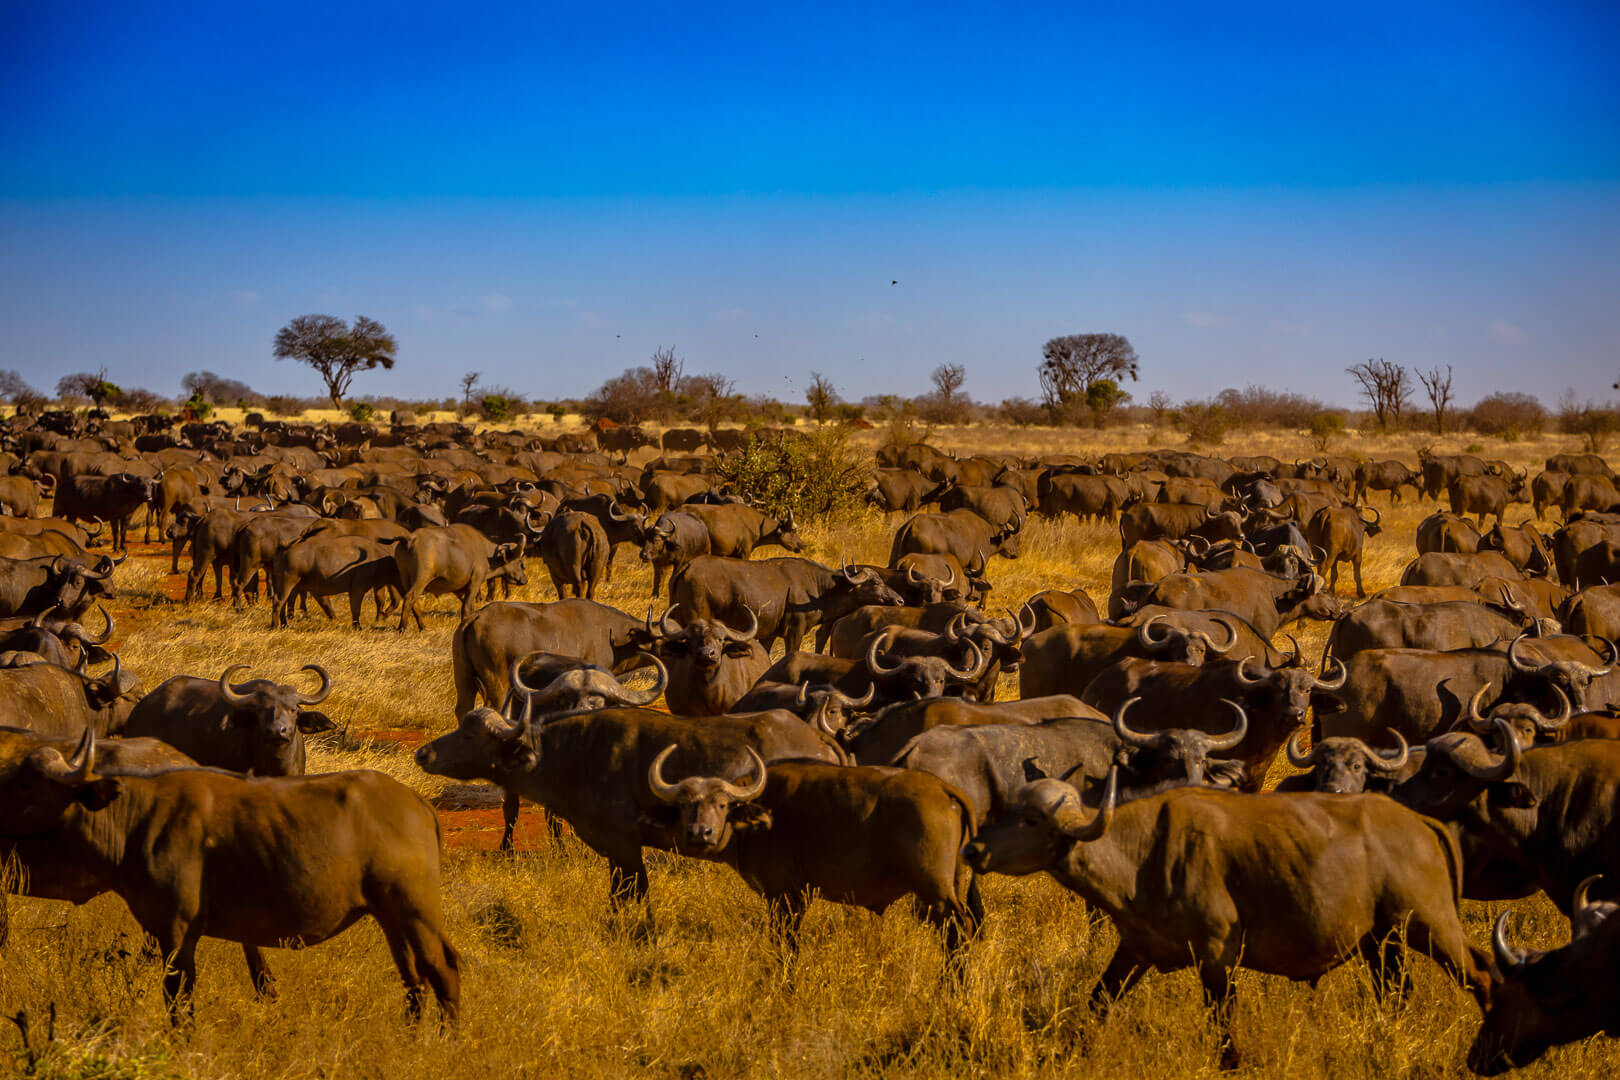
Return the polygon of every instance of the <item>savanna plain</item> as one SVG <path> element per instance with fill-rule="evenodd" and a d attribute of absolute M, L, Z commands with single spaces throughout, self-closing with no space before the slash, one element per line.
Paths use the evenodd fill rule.
<path fill-rule="evenodd" d="M 439 809 L 447 843 L 443 879 L 450 936 L 462 953 L 463 1015 L 456 1027 L 410 1022 L 383 935 L 369 919 L 317 948 L 271 951 L 281 990 L 276 1001 L 255 998 L 237 946 L 208 940 L 199 949 L 195 1021 L 173 1030 L 161 996 L 159 960 L 118 898 L 108 895 L 81 907 L 11 897 L 11 932 L 0 972 L 0 1067 L 25 1076 L 98 1078 L 535 1077 L 1193 1077 L 1219 1073 L 1217 1030 L 1192 972 L 1150 975 L 1100 1022 L 1087 1013 L 1087 995 L 1117 941 L 1111 923 L 1050 879 L 990 877 L 983 885 L 987 919 L 958 976 L 948 972 L 940 938 L 902 902 L 880 917 L 825 902 L 812 904 L 796 959 L 783 956 L 762 903 L 728 867 L 652 852 L 649 912 L 609 915 L 606 863 L 569 836 L 552 842 L 537 809 L 525 806 L 515 855 L 498 854 L 499 793 L 422 774 L 410 750 L 454 724 L 450 643 L 458 612 L 453 598 L 429 598 L 426 632 L 396 633 L 392 617 L 357 631 L 315 613 L 272 631 L 264 603 L 235 614 L 227 601 L 181 605 L 183 579 L 169 575 L 167 549 L 142 544 L 114 576 L 117 651 L 148 688 L 177 673 L 214 677 L 230 663 L 249 663 L 255 676 L 288 677 L 311 661 L 329 669 L 335 688 L 325 707 L 340 730 L 314 739 L 308 771 L 376 768 L 419 790 Z M 1414 961 L 1415 989 L 1405 1001 L 1375 999 L 1368 969 L 1351 961 L 1312 987 L 1249 972 L 1237 973 L 1234 1012 L 1241 1076 L 1458 1077 L 1480 1017 L 1472 998 L 1427 960 Z M 991 560 L 992 606 L 1017 603 L 1040 589 L 1082 587 L 1102 601 L 1119 544 L 1117 527 L 1029 519 L 1018 560 Z M 1089 453 L 1145 448 L 1156 437 L 1145 428 L 1090 431 L 980 427 L 935 430 L 930 442 L 962 452 Z M 1472 438 L 1347 436 L 1331 452 L 1416 461 L 1417 446 L 1480 453 L 1536 470 L 1549 453 L 1580 449 L 1562 438 L 1467 446 Z M 868 511 L 801 525 L 810 558 L 883 563 L 900 516 Z M 1364 563 L 1368 591 L 1394 584 L 1414 551 L 1414 528 L 1435 504 L 1376 496 L 1385 526 Z M 1556 1051 L 1516 1076 L 1540 1077 L 1620 1075 L 1620 1043 L 1600 1037 Z M 639 615 L 650 606 L 650 571 L 626 547 L 598 599 Z M 1520 945 L 1547 949 L 1568 940 L 1568 924 L 1542 896 L 1514 903 Z M 1307 458 L 1318 452 L 1297 432 L 1247 432 L 1205 452 Z M 1463 902 L 1464 925 L 1474 943 L 1488 947 L 1491 922 L 1506 905 Z M 512 599 L 555 599 L 542 568 L 531 560 L 529 582 Z M 1308 656 L 1320 656 L 1327 624 L 1308 622 L 1293 628 Z M 1008 677 L 998 696 L 1016 697 L 1016 677 Z M 1531 515 L 1522 504 L 1509 512 L 1510 524 Z"/>

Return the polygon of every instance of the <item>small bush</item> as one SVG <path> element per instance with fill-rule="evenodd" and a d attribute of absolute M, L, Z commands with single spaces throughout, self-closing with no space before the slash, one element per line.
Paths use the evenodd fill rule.
<path fill-rule="evenodd" d="M 1559 416 L 1559 428 L 1565 434 L 1580 436 L 1584 451 L 1595 454 L 1601 453 L 1610 440 L 1620 429 L 1620 413 L 1611 407 L 1599 405 L 1589 401 L 1578 405 L 1572 400 L 1567 400 L 1561 406 Z"/>
<path fill-rule="evenodd" d="M 183 409 L 183 416 L 189 421 L 205 421 L 211 417 L 214 411 L 214 406 L 204 398 L 200 392 L 194 391 L 184 404 Z"/>
<path fill-rule="evenodd" d="M 546 412 L 551 418 L 554 424 L 561 424 L 567 414 L 567 407 L 560 403 L 552 403 L 546 407 Z"/>
<path fill-rule="evenodd" d="M 1313 447 L 1319 452 L 1326 451 L 1332 439 L 1343 434 L 1346 428 L 1346 420 L 1342 413 L 1331 411 L 1322 411 L 1311 417 L 1307 427 Z"/>
<path fill-rule="evenodd" d="M 377 413 L 376 406 L 369 402 L 363 401 L 352 404 L 347 411 L 351 420 L 357 423 L 369 423 L 374 419 Z"/>
<path fill-rule="evenodd" d="M 1475 405 L 1468 415 L 1467 422 L 1471 429 L 1481 434 L 1495 436 L 1509 442 L 1515 441 L 1521 437 L 1535 437 L 1542 434 L 1546 426 L 1547 414 L 1540 402 L 1532 396 L 1520 393 L 1499 393 L 1488 396 Z"/>
<path fill-rule="evenodd" d="M 1004 400 L 997 409 L 997 415 L 1003 422 L 1019 427 L 1028 427 L 1049 423 L 1050 413 L 1046 407 L 1027 398 L 1016 397 Z"/>
<path fill-rule="evenodd" d="M 851 442 L 849 429 L 839 424 L 812 429 L 804 435 L 755 443 L 722 459 L 717 472 L 734 493 L 742 496 L 766 512 L 780 516 L 790 511 L 802 521 L 855 508 L 863 501 L 869 473 L 869 454 Z"/>
<path fill-rule="evenodd" d="M 1187 401 L 1172 413 L 1172 421 L 1176 428 L 1186 433 L 1188 444 L 1203 446 L 1220 445 L 1231 426 L 1231 418 L 1221 405 L 1212 401 Z"/>
<path fill-rule="evenodd" d="M 272 395 L 266 399 L 265 406 L 266 410 L 274 416 L 285 417 L 298 416 L 303 410 L 303 402 L 298 398 L 288 395 Z"/>

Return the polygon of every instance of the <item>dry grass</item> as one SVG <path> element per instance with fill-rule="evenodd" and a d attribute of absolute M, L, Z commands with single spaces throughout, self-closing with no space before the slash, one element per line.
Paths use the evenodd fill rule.
<path fill-rule="evenodd" d="M 188 1032 L 171 1032 L 160 1000 L 158 967 L 121 902 L 108 896 L 82 908 L 13 899 L 12 939 L 0 971 L 0 1014 L 28 1013 L 36 1057 L 0 1060 L 49 1077 L 240 1077 L 647 1076 L 651 1077 L 836 1076 L 1199 1076 L 1216 1072 L 1215 1033 L 1191 975 L 1150 976 L 1101 1024 L 1087 1020 L 1083 1000 L 1116 941 L 1113 927 L 1049 880 L 991 878 L 984 889 L 990 918 L 959 983 L 944 975 L 939 940 L 901 904 L 880 919 L 822 902 L 811 909 L 798 962 L 784 966 L 758 899 L 726 868 L 653 854 L 652 932 L 607 916 L 605 864 L 570 839 L 556 850 L 537 842 L 512 859 L 451 847 L 443 880 L 452 937 L 464 954 L 464 1021 L 453 1033 L 408 1025 L 382 936 L 369 922 L 309 951 L 274 954 L 283 996 L 272 1004 L 253 998 L 237 948 L 210 941 L 199 951 L 197 1022 Z M 427 633 L 396 634 L 390 624 L 354 632 L 317 616 L 271 632 L 262 606 L 239 616 L 220 603 L 184 608 L 170 600 L 165 558 L 133 558 L 118 574 L 121 653 L 149 687 L 177 672 L 212 675 L 236 661 L 275 675 L 317 659 L 332 671 L 336 688 L 326 707 L 347 735 L 318 743 L 310 768 L 378 767 L 429 795 L 477 802 L 477 791 L 421 775 L 399 743 L 366 735 L 391 729 L 437 732 L 451 723 L 449 637 L 457 616 L 450 600 L 430 601 Z M 1237 978 L 1237 1029 L 1246 1075 L 1455 1076 L 1478 1021 L 1473 1001 L 1422 960 L 1407 1004 L 1378 1005 L 1358 964 L 1346 965 L 1314 988 L 1245 972 Z M 996 599 L 1013 602 L 1041 588 L 1082 586 L 1104 596 L 1118 535 L 1110 528 L 1030 522 L 1021 559 L 991 564 Z M 896 521 L 874 515 L 806 529 L 813 557 L 882 562 Z M 1366 568 L 1369 589 L 1393 583 L 1412 549 L 1414 526 L 1428 510 L 1409 503 L 1385 513 L 1386 533 L 1373 544 Z M 936 434 L 935 442 L 968 450 L 1012 448 L 1024 453 L 1078 449 L 1082 434 L 974 429 Z M 1524 1076 L 1614 1075 L 1620 1061 L 1614 1042 L 1600 1039 L 1556 1053 Z M 603 599 L 633 612 L 646 610 L 651 580 L 643 565 L 623 552 Z M 1524 941 L 1549 946 L 1567 937 L 1566 922 L 1540 897 L 1518 904 Z M 1312 453 L 1302 438 L 1264 433 L 1220 449 L 1292 457 Z M 1486 453 L 1527 465 L 1563 447 L 1549 442 L 1487 447 Z M 1470 935 L 1483 944 L 1498 906 L 1464 903 Z M 1107 433 L 1082 448 L 1142 446 L 1146 433 Z M 1384 456 L 1413 446 L 1350 440 L 1345 448 Z M 1319 653 L 1326 627 L 1307 623 L 1300 636 L 1309 656 Z M 534 583 L 518 596 L 550 600 L 550 585 Z M 54 1041 L 45 1019 L 55 1004 Z"/>

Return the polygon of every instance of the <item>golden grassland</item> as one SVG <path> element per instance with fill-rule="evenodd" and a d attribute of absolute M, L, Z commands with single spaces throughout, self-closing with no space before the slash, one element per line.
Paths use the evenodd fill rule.
<path fill-rule="evenodd" d="M 628 916 L 608 916 L 605 863 L 568 837 L 557 847 L 533 840 L 513 858 L 451 845 L 443 877 L 450 934 L 463 955 L 463 1020 L 454 1030 L 406 1022 L 401 992 L 380 932 L 367 921 L 321 947 L 272 953 L 282 993 L 273 1003 L 252 996 L 238 947 L 209 940 L 200 949 L 195 1023 L 172 1031 L 159 992 L 159 965 L 119 900 L 107 896 L 81 908 L 12 898 L 12 936 L 0 970 L 0 1014 L 26 1012 L 33 1054 L 23 1054 L 16 1033 L 0 1031 L 0 1070 L 47 1077 L 506 1077 L 1198 1076 L 1217 1072 L 1216 1031 L 1191 974 L 1150 975 L 1101 1023 L 1089 1017 L 1084 1003 L 1117 938 L 1111 924 L 1047 878 L 987 880 L 988 919 L 957 980 L 946 974 L 939 939 L 901 903 L 880 918 L 825 902 L 812 906 L 796 961 L 783 960 L 760 902 L 728 868 L 652 853 L 651 930 Z M 317 615 L 271 631 L 263 605 L 238 616 L 224 603 L 176 604 L 164 554 L 134 557 L 117 573 L 120 654 L 149 688 L 176 672 L 213 676 L 230 663 L 250 663 L 255 673 L 284 675 L 313 660 L 328 666 L 336 687 L 325 707 L 344 732 L 315 742 L 310 769 L 379 768 L 426 794 L 494 807 L 493 792 L 423 776 L 400 743 L 365 734 L 397 728 L 435 734 L 453 723 L 449 644 L 457 609 L 449 598 L 428 601 L 428 632 L 395 633 L 392 620 L 357 631 Z M 1236 978 L 1236 1029 L 1244 1076 L 1425 1077 L 1458 1076 L 1479 1015 L 1470 997 L 1421 959 L 1408 1001 L 1378 1003 L 1365 968 L 1352 961 L 1313 987 L 1246 972 Z M 1083 586 L 1101 600 L 1119 543 L 1114 528 L 1030 520 L 1020 559 L 992 561 L 993 602 L 1014 603 L 1042 588 Z M 1141 448 L 1152 433 L 1023 431 L 979 427 L 934 433 L 933 442 L 967 451 L 1010 449 L 1025 454 Z M 882 562 L 898 520 L 871 513 L 804 528 L 812 558 Z M 1413 550 L 1414 526 L 1433 506 L 1380 501 L 1386 530 L 1370 547 L 1365 569 L 1369 590 L 1393 584 Z M 1620 1068 L 1620 1046 L 1601 1037 L 1554 1053 L 1523 1076 L 1613 1076 Z M 650 574 L 624 550 L 600 599 L 640 614 L 649 604 Z M 1518 902 L 1522 941 L 1548 948 L 1567 939 L 1567 925 L 1544 897 Z M 1218 452 L 1310 456 L 1316 451 L 1294 433 L 1258 433 L 1229 440 Z M 1407 457 L 1427 439 L 1347 440 L 1333 451 Z M 1523 466 L 1570 447 L 1550 440 L 1482 448 Z M 1464 903 L 1465 927 L 1482 946 L 1501 904 Z M 1319 656 L 1327 627 L 1311 622 L 1295 628 L 1308 656 Z M 531 583 L 514 598 L 553 599 L 539 562 L 530 562 Z M 1436 446 L 1462 450 L 1469 439 L 1446 439 Z"/>

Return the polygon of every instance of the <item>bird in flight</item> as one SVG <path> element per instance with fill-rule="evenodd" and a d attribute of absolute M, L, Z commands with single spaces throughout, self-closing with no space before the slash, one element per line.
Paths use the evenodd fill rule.
<path fill-rule="evenodd" d="M 897 285 L 897 280 L 891 280 L 891 286 L 893 286 Z"/>

